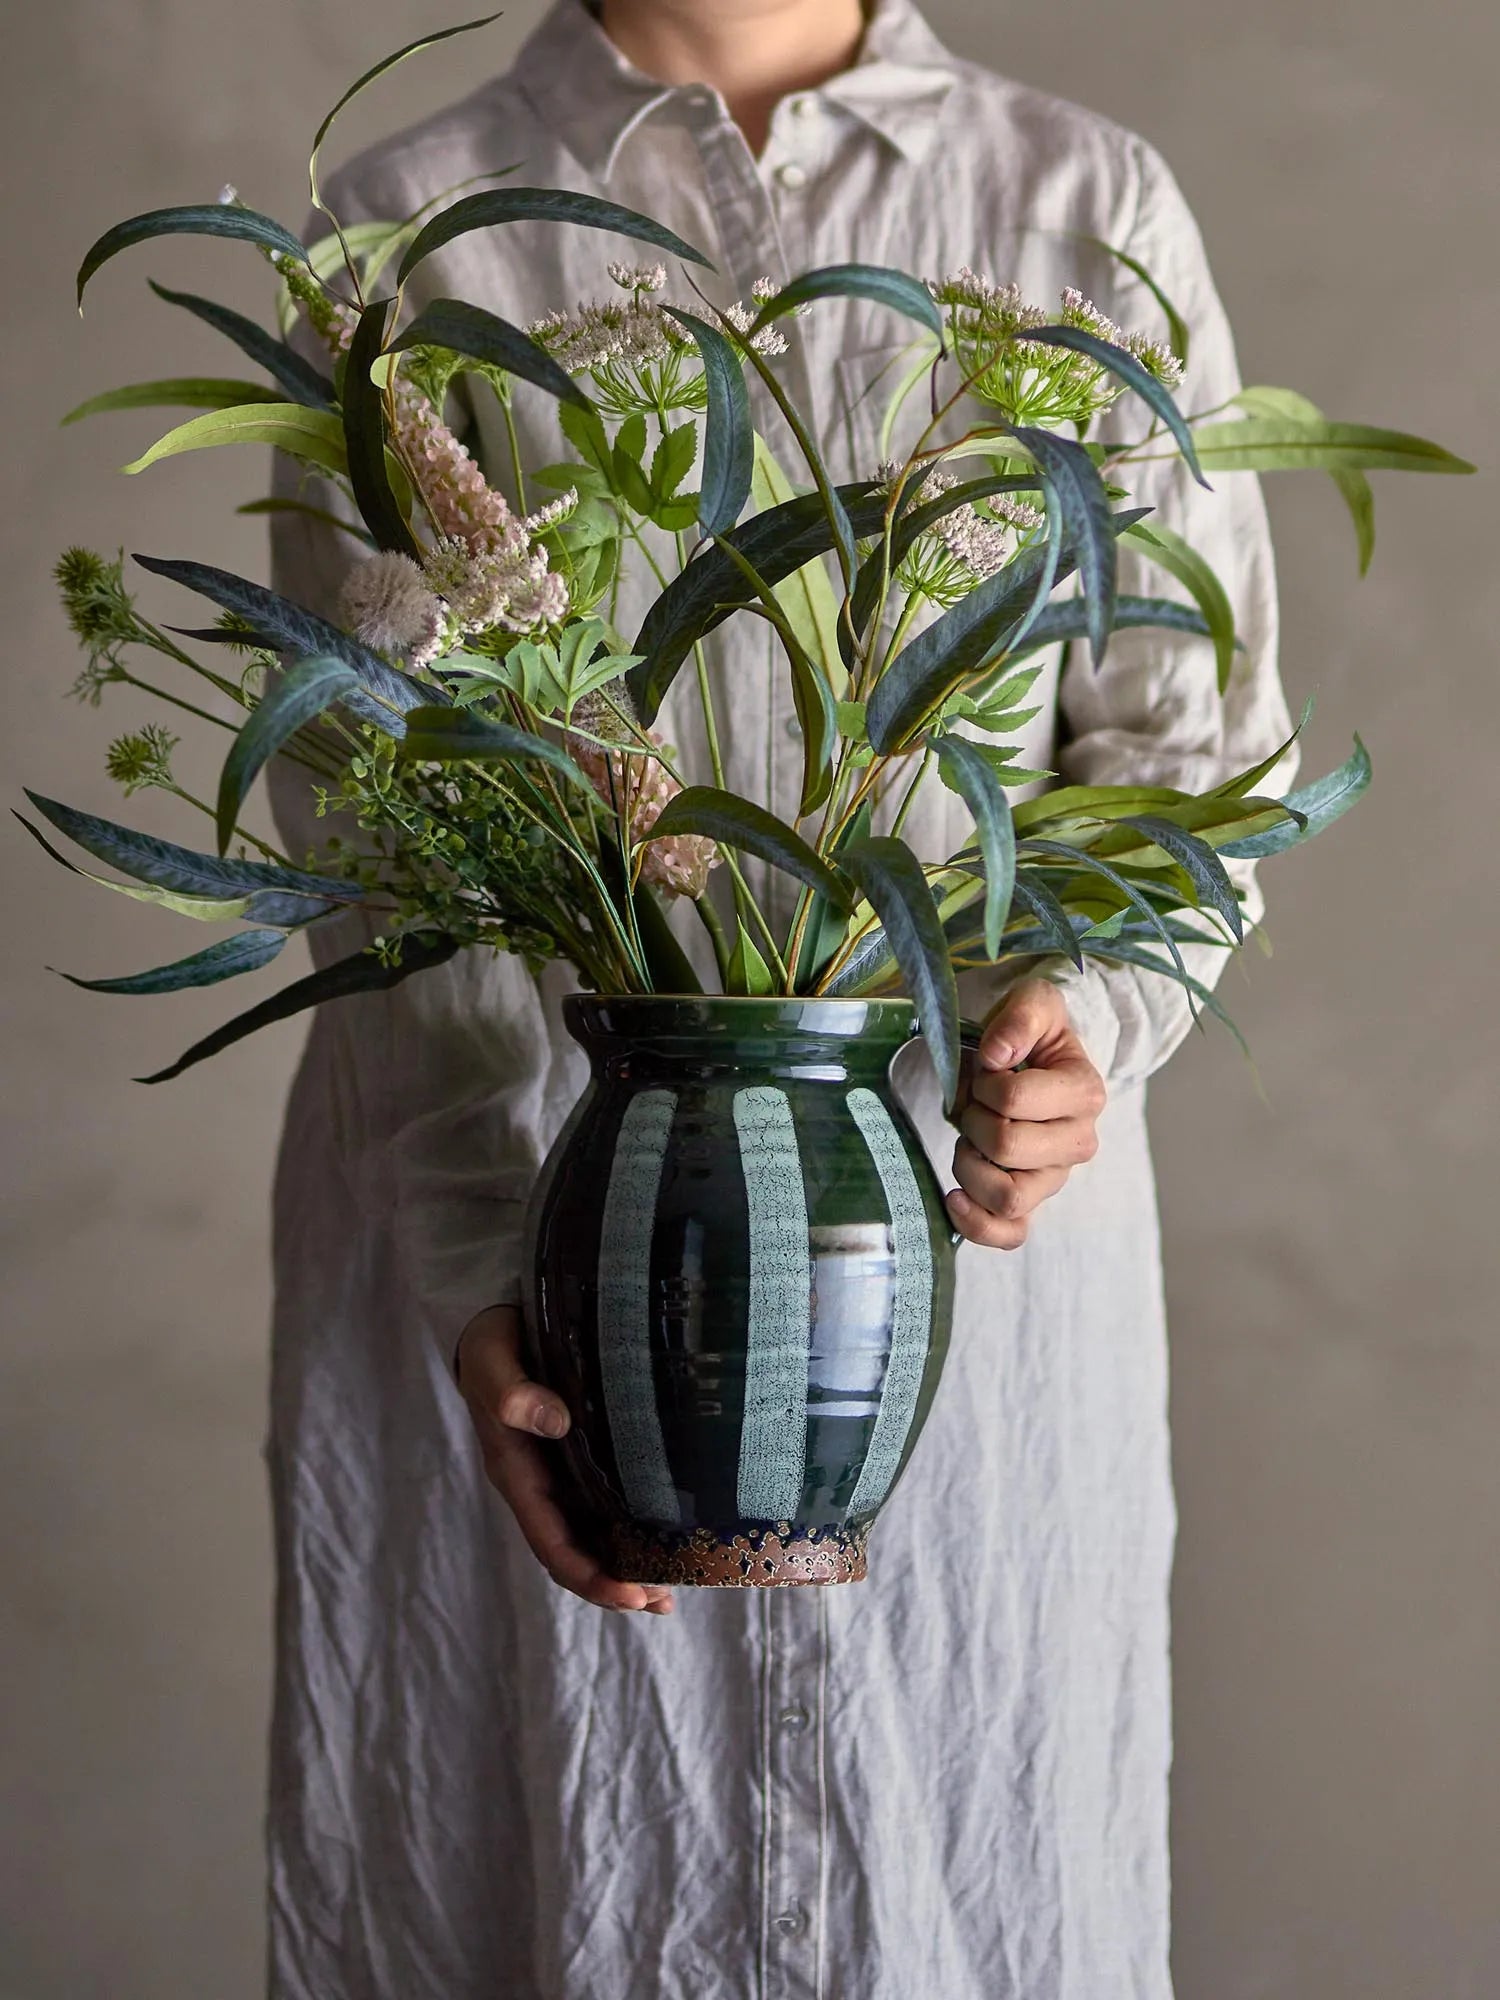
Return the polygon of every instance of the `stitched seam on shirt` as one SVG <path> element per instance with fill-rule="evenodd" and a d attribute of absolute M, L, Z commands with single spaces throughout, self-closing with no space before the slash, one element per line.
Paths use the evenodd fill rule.
<path fill-rule="evenodd" d="M 768 2000 L 772 1841 L 771 1724 L 772 1690 L 772 1637 L 771 1608 L 772 1590 L 762 1590 L 760 1597 L 762 1637 L 761 1708 L 761 1781 L 762 1803 L 761 1896 L 758 1950 L 758 2000 Z"/>
<path fill-rule="evenodd" d="M 814 2000 L 824 2000 L 825 1946 L 829 1866 L 828 1837 L 829 1824 L 826 1746 L 826 1706 L 829 1660 L 828 1598 L 824 1590 L 818 1597 L 818 1712 L 816 1757 L 818 1804 L 818 1883 L 815 1919 L 817 1928 L 815 1946 Z"/>

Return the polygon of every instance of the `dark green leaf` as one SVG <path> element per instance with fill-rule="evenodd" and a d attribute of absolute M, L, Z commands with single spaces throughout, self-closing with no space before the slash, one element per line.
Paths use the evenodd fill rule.
<path fill-rule="evenodd" d="M 697 425 L 690 419 L 665 432 L 659 440 L 652 457 L 648 483 L 653 497 L 658 503 L 671 500 L 694 465 L 697 455 Z"/>
<path fill-rule="evenodd" d="M 1136 393 L 1168 428 L 1178 445 L 1184 460 L 1198 483 L 1207 488 L 1193 434 L 1169 390 L 1134 356 L 1125 349 L 1078 328 L 1054 325 L 1026 332 L 1026 340 L 1082 353 L 1095 360 Z"/>
<path fill-rule="evenodd" d="M 1181 962 L 1171 963 L 1137 943 L 1117 938 L 1087 944 L 1089 955 L 1150 970 L 1175 982 L 1186 991 L 1192 1001 L 1197 1003 L 1229 1029 L 1245 1054 L 1249 1055 L 1249 1048 L 1241 1031 L 1211 989 L 1186 971 Z"/>
<path fill-rule="evenodd" d="M 193 235 L 239 239 L 285 254 L 305 264 L 308 256 L 299 239 L 275 220 L 233 203 L 181 206 L 144 213 L 117 225 L 100 237 L 87 254 L 77 275 L 77 293 L 80 309 L 86 285 L 101 266 L 120 251 L 147 240 L 172 235 Z"/>
<path fill-rule="evenodd" d="M 362 517 L 380 548 L 416 559 L 422 554 L 392 489 L 387 464 L 389 430 L 383 393 L 370 374 L 382 354 L 392 300 L 373 301 L 361 314 L 349 348 L 343 386 L 342 414 L 351 485 Z"/>
<path fill-rule="evenodd" d="M 391 966 L 370 952 L 360 952 L 317 971 L 226 1024 L 196 1044 L 167 1069 L 137 1080 L 151 1085 L 171 1080 L 190 1068 L 266 1027 L 326 1002 L 367 992 L 390 990 L 411 976 L 449 961 L 461 947 L 452 939 L 422 932 L 404 938 L 400 963 Z"/>
<path fill-rule="evenodd" d="M 1035 869 L 1018 869 L 1013 891 L 1013 899 L 1031 913 L 1050 942 L 1050 948 L 1065 953 L 1081 970 L 1083 961 L 1071 922 L 1064 908 L 1051 891 L 1038 877 Z"/>
<path fill-rule="evenodd" d="M 712 271 L 711 261 L 669 230 L 644 215 L 596 197 L 558 189 L 515 187 L 472 194 L 442 211 L 426 224 L 406 251 L 398 273 L 398 284 L 403 286 L 421 261 L 457 238 L 473 231 L 520 221 L 565 222 L 598 229 L 644 242 Z"/>
<path fill-rule="evenodd" d="M 1170 346 L 1177 359 L 1186 366 L 1190 350 L 1190 331 L 1181 314 L 1146 266 L 1125 252 L 1097 238 L 1085 237 L 1084 241 L 1105 252 L 1133 274 L 1153 296 L 1167 320 Z"/>
<path fill-rule="evenodd" d="M 440 689 L 420 685 L 344 632 L 263 586 L 204 564 L 136 556 L 132 559 L 149 572 L 174 580 L 243 619 L 249 627 L 297 656 L 330 655 L 354 669 L 361 689 L 345 696 L 345 705 L 361 720 L 373 724 L 394 737 L 403 734 L 403 714 L 414 708 L 443 701 Z"/>
<path fill-rule="evenodd" d="M 740 922 L 736 942 L 725 969 L 724 984 L 726 993 L 739 996 L 768 997 L 775 991 L 775 983 L 769 967 L 745 925 Z"/>
<path fill-rule="evenodd" d="M 1083 587 L 1087 628 L 1095 669 L 1101 666 L 1112 626 L 1117 585 L 1117 536 L 1121 531 L 1111 514 L 1108 495 L 1098 471 L 1084 447 L 1032 426 L 1006 427 L 1037 461 L 1055 493 L 1069 551 L 1075 554 Z"/>
<path fill-rule="evenodd" d="M 1112 630 L 1151 627 L 1173 630 L 1205 638 L 1213 636 L 1203 615 L 1192 607 L 1172 599 L 1119 596 L 1115 601 Z M 1024 659 L 1050 646 L 1082 637 L 1086 630 L 1088 610 L 1084 600 L 1070 599 L 1047 606 L 1038 616 L 1021 644 L 1007 648 L 1007 662 Z"/>
<path fill-rule="evenodd" d="M 667 314 L 689 331 L 696 343 L 702 360 L 707 399 L 703 463 L 698 519 L 705 536 L 725 535 L 736 523 L 750 493 L 754 462 L 754 433 L 742 363 L 735 347 L 719 329 L 690 313 L 667 306 Z"/>
<path fill-rule="evenodd" d="M 1219 854 L 1232 858 L 1255 859 L 1277 853 L 1319 833 L 1350 809 L 1367 788 L 1372 778 L 1371 759 L 1357 734 L 1354 753 L 1339 769 L 1288 794 L 1283 803 L 1289 811 L 1299 816 L 1306 824 L 1283 824 L 1219 848 Z"/>
<path fill-rule="evenodd" d="M 233 341 L 248 357 L 266 370 L 291 401 L 322 409 L 335 409 L 337 400 L 332 381 L 286 343 L 266 331 L 247 316 L 199 296 L 170 290 L 152 280 L 149 287 L 161 299 L 184 309 Z"/>
<path fill-rule="evenodd" d="M 437 347 L 476 360 L 541 388 L 560 401 L 591 409 L 590 399 L 543 347 L 519 328 L 475 305 L 442 297 L 428 304 L 390 346 L 393 353 L 419 347 Z"/>
<path fill-rule="evenodd" d="M 274 678 L 234 740 L 224 766 L 218 791 L 216 820 L 220 854 L 227 852 L 244 799 L 262 768 L 297 731 L 360 685 L 353 669 L 339 659 L 324 655 L 305 658 Z"/>
<path fill-rule="evenodd" d="M 1153 905 L 1130 880 L 1096 856 L 1085 851 L 1068 847 L 1061 843 L 1033 836 L 1024 843 L 1028 850 L 1063 857 L 1110 882 L 1140 913 L 1168 949 L 1184 980 L 1188 977 L 1177 943 Z"/>
<path fill-rule="evenodd" d="M 693 786 L 682 791 L 668 803 L 652 826 L 649 841 L 684 834 L 705 836 L 721 844 L 747 851 L 805 882 L 809 887 L 848 908 L 853 898 L 832 868 L 795 831 L 764 808 L 740 797 L 711 787 Z"/>
<path fill-rule="evenodd" d="M 804 304 L 832 296 L 858 297 L 889 307 L 922 325 L 941 341 L 944 333 L 943 317 L 927 286 L 900 270 L 857 263 L 848 263 L 816 269 L 792 280 L 762 307 L 752 331 L 756 331 Z"/>
<path fill-rule="evenodd" d="M 942 1088 L 945 1109 L 951 1112 L 959 1090 L 960 1024 L 957 989 L 947 941 L 922 867 L 909 847 L 899 839 L 876 836 L 850 845 L 840 856 L 841 866 L 856 882 L 875 911 L 910 992 Z"/>
<path fill-rule="evenodd" d="M 1120 823 L 1140 831 L 1187 873 L 1201 902 L 1211 905 L 1223 916 L 1238 942 L 1244 942 L 1243 918 L 1235 888 L 1215 849 L 1197 836 L 1155 815 L 1129 816 Z"/>
<path fill-rule="evenodd" d="M 357 884 L 319 876 L 269 863 L 201 854 L 27 791 L 26 796 L 52 825 L 87 852 L 133 878 L 184 896 L 227 899 L 267 890 L 290 892 L 323 905 L 359 903 L 367 893 Z M 245 914 L 267 922 L 264 912 L 252 909 Z"/>
<path fill-rule="evenodd" d="M 798 992 L 810 991 L 847 935 L 849 920 L 847 908 L 821 895 L 813 895 L 794 974 L 794 985 Z M 868 837 L 872 821 L 872 809 L 868 798 L 858 809 L 835 845 L 834 859 L 847 848 Z"/>
<path fill-rule="evenodd" d="M 649 725 L 694 643 L 759 594 L 755 586 L 724 550 L 713 546 L 696 555 L 651 606 L 631 651 L 644 657 L 630 675 L 631 692 L 641 719 Z M 768 587 L 773 587 L 831 548 L 833 536 L 821 497 L 807 493 L 750 518 L 724 538 Z M 876 533 L 883 519 L 886 499 L 876 484 L 865 482 L 842 489 L 843 502 L 858 534 Z"/>
<path fill-rule="evenodd" d="M 1016 872 L 1016 843 L 1010 808 L 1001 785 L 981 750 L 958 735 L 943 735 L 935 740 L 936 754 L 974 818 L 985 874 L 985 945 L 990 959 L 999 958 L 1003 930 L 1009 915 Z"/>
<path fill-rule="evenodd" d="M 654 994 L 696 995 L 702 993 L 702 985 L 689 957 L 677 937 L 661 902 L 650 886 L 643 882 L 637 885 L 633 898 L 634 913 Z"/>
<path fill-rule="evenodd" d="M 576 788 L 594 796 L 593 789 L 583 771 L 561 748 L 543 738 L 455 707 L 418 708 L 409 714 L 401 754 L 410 760 L 442 762 L 465 761 L 522 764 L 539 761 Z"/>
<path fill-rule="evenodd" d="M 151 995 L 211 985 L 263 968 L 281 952 L 287 940 L 283 930 L 248 930 L 218 942 L 186 958 L 146 972 L 117 979 L 87 980 L 68 974 L 60 975 L 76 986 L 89 991 L 123 995 Z"/>

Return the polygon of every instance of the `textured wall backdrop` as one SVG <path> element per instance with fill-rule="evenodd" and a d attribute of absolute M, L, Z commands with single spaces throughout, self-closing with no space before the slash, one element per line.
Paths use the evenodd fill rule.
<path fill-rule="evenodd" d="M 1500 1049 L 1489 904 L 1500 714 L 1493 477 L 1464 485 L 1378 479 L 1382 548 L 1362 586 L 1337 498 L 1321 481 L 1274 487 L 1291 695 L 1319 694 L 1310 764 L 1339 759 L 1356 722 L 1373 748 L 1381 783 L 1357 819 L 1270 878 L 1275 960 L 1230 973 L 1225 992 L 1256 1047 L 1268 1103 L 1222 1035 L 1189 1046 L 1154 1092 L 1169 1253 L 1182 1540 L 1177 1585 L 1176 1953 L 1182 2000 L 1485 2000 L 1500 1989 L 1500 1735 L 1493 1716 L 1500 1643 L 1494 1552 L 1500 1495 L 1495 1124 Z M 6 1335 L 0 1369 L 0 1594 L 5 1635 L 0 2000 L 249 2000 L 260 1988 L 258 1822 L 271 1586 L 259 1445 L 265 1356 L 267 1178 L 296 1033 L 286 1030 L 161 1093 L 126 1080 L 221 1014 L 212 996 L 140 1008 L 74 992 L 41 966 L 109 973 L 145 960 L 139 913 L 68 882 L 15 833 L 5 861 Z M 1499 137 L 1492 109 L 1500 30 L 1481 1 L 1138 0 L 1131 9 L 932 0 L 932 19 L 957 49 L 1135 125 L 1160 144 L 1199 210 L 1251 380 L 1294 383 L 1334 412 L 1425 431 L 1495 464 Z M 158 373 L 223 370 L 227 349 L 150 301 L 139 256 L 101 280 L 81 326 L 70 314 L 70 270 L 96 232 L 128 211 L 211 196 L 230 178 L 259 206 L 300 219 L 304 145 L 325 105 L 364 63 L 455 11 L 435 0 L 53 0 L 12 20 L 4 73 L 7 714 L 1 747 L 8 803 L 23 781 L 108 809 L 98 755 L 133 703 L 91 720 L 62 708 L 73 657 L 44 578 L 68 537 L 258 567 L 262 535 L 229 511 L 252 490 L 250 465 L 210 455 L 126 483 L 113 475 L 152 423 L 119 416 L 59 436 L 56 417 L 97 388 Z M 349 142 L 469 86 L 475 45 L 434 57 L 350 121 Z M 154 253 L 150 273 L 259 308 L 255 260 L 232 249 Z M 536 0 L 518 0 L 486 50 L 497 67 L 537 15 Z"/>

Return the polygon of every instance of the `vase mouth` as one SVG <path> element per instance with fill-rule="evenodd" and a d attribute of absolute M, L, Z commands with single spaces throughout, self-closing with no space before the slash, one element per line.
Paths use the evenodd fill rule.
<path fill-rule="evenodd" d="M 662 1054 L 762 1049 L 894 1052 L 916 1032 L 915 1009 L 910 999 L 826 999 L 810 996 L 768 996 L 637 994 L 617 995 L 578 992 L 565 997 L 563 1018 L 570 1034 L 587 1049 L 598 1051 L 657 1048 Z"/>

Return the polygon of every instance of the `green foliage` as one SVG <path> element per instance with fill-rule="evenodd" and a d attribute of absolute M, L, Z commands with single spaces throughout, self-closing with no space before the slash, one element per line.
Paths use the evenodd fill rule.
<path fill-rule="evenodd" d="M 167 458 L 198 450 L 233 444 L 269 446 L 310 465 L 338 475 L 349 471 L 343 429 L 335 413 L 265 399 L 263 391 L 249 384 L 249 398 L 187 422 L 163 436 L 148 451 L 121 469 L 128 474 L 137 474 Z"/>

